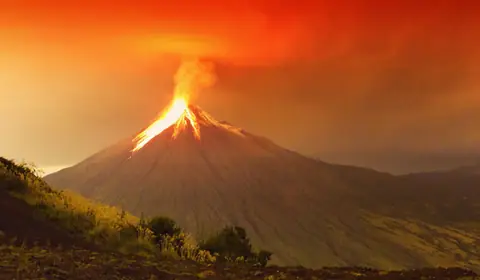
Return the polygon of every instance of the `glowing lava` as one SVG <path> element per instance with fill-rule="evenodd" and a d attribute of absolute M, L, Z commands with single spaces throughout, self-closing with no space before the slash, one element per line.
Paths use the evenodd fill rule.
<path fill-rule="evenodd" d="M 158 135 L 174 124 L 174 131 L 171 137 L 176 138 L 181 131 L 190 123 L 194 135 L 198 140 L 200 137 L 200 129 L 194 113 L 189 108 L 189 101 L 191 96 L 196 93 L 202 88 L 212 85 L 215 80 L 213 73 L 212 65 L 201 62 L 197 60 L 190 60 L 182 63 L 175 76 L 175 87 L 173 100 L 169 107 L 146 129 L 140 133 L 134 138 L 135 146 L 131 152 L 135 152 L 143 148 L 149 142 Z"/>

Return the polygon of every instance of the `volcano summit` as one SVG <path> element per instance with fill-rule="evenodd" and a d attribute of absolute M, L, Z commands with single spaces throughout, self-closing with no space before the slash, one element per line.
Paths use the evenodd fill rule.
<path fill-rule="evenodd" d="M 468 258 L 474 259 L 476 255 L 469 248 L 478 240 L 478 236 L 458 228 L 442 228 L 427 218 L 422 220 L 403 217 L 412 209 L 412 201 L 404 201 L 409 208 L 403 209 L 401 198 L 407 199 L 416 189 L 404 191 L 387 185 L 399 185 L 397 177 L 359 168 L 335 166 L 308 158 L 278 146 L 268 139 L 253 135 L 228 123 L 218 121 L 198 107 L 189 105 L 188 111 L 194 122 L 181 118 L 150 139 L 142 148 L 132 152 L 139 143 L 139 137 L 126 139 L 88 158 L 74 166 L 50 175 L 45 178 L 53 186 L 72 189 L 90 198 L 121 207 L 138 215 L 164 215 L 173 218 L 187 231 L 202 239 L 225 225 L 238 225 L 246 229 L 255 246 L 274 252 L 272 260 L 277 263 L 313 267 L 343 265 L 363 265 L 382 268 L 404 268 L 431 265 L 465 265 Z M 463 254 L 465 258 L 456 258 L 454 254 L 446 253 L 444 248 Z M 398 207 L 392 207 L 390 197 L 394 197 Z"/>

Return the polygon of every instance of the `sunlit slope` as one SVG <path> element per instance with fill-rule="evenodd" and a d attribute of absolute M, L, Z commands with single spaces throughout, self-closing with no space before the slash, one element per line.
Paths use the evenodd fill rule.
<path fill-rule="evenodd" d="M 138 215 L 167 215 L 178 221 L 181 226 L 200 237 L 206 236 L 226 224 L 235 224 L 245 227 L 255 246 L 274 251 L 274 261 L 283 264 L 299 264 L 312 267 L 339 265 L 365 265 L 388 269 L 409 267 L 463 264 L 479 255 L 470 249 L 479 237 L 469 235 L 466 231 L 436 227 L 428 220 L 418 221 L 411 215 L 410 206 L 405 212 L 398 206 L 394 213 L 377 196 L 386 198 L 399 186 L 389 190 L 387 184 L 399 184 L 396 177 L 367 170 L 342 168 L 307 158 L 278 146 L 267 139 L 253 135 L 225 123 L 219 122 L 197 107 L 191 107 L 200 126 L 201 138 L 196 138 L 190 125 L 175 138 L 171 138 L 176 127 L 168 128 L 132 155 L 132 141 L 128 139 L 98 153 L 75 166 L 47 176 L 46 180 L 56 187 L 73 189 L 88 197 L 121 207 Z M 412 232 L 412 226 L 419 229 Z"/>
<path fill-rule="evenodd" d="M 37 243 L 42 245 L 51 244 L 66 247 L 74 246 L 91 249 L 99 249 L 97 245 L 106 246 L 118 236 L 118 232 L 121 228 L 138 222 L 138 218 L 126 213 L 121 216 L 122 211 L 113 207 L 95 203 L 70 191 L 64 191 L 54 190 L 40 178 L 35 170 L 24 164 L 18 164 L 10 160 L 0 157 L 0 242 L 4 234 L 8 239 L 14 238 L 20 243 L 25 242 L 28 246 Z"/>

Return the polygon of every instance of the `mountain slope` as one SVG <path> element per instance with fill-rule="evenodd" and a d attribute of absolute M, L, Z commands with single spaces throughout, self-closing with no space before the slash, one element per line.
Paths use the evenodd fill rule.
<path fill-rule="evenodd" d="M 331 268 L 314 270 L 297 267 L 273 267 L 261 268 L 239 263 L 216 263 L 207 265 L 189 261 L 174 260 L 167 258 L 147 258 L 134 254 L 120 254 L 116 251 L 99 250 L 109 242 L 102 242 L 102 246 L 97 246 L 69 234 L 66 225 L 76 225 L 75 233 L 92 233 L 85 218 L 81 218 L 85 202 L 90 210 L 88 217 L 96 219 L 93 224 L 100 228 L 106 226 L 114 231 L 119 231 L 119 221 L 116 216 L 110 216 L 105 220 L 101 218 L 109 208 L 99 205 L 90 204 L 85 200 L 72 200 L 72 196 L 53 190 L 35 175 L 31 170 L 0 157 L 0 267 L 0 279 L 136 279 L 174 279 L 181 280 L 206 278 L 211 279 L 333 279 L 349 279 L 359 276 L 363 279 L 422 279 L 426 278 L 445 279 L 457 279 L 463 277 L 476 280 L 475 273 L 460 268 L 436 269 L 422 269 L 406 271 L 382 271 L 364 268 L 351 267 Z M 44 216 L 40 213 L 64 213 L 59 216 Z M 4 238 L 17 238 L 16 243 Z M 40 242 L 33 247 L 31 241 Z M 66 218 L 71 223 L 62 223 Z M 72 247 L 72 245 L 83 247 L 82 249 Z M 26 242 L 26 246 L 16 244 Z M 60 246 L 51 247 L 47 243 Z M 52 203 L 59 200 L 63 203 Z"/>
<path fill-rule="evenodd" d="M 462 167 L 455 170 L 453 171 L 458 172 L 473 174 L 480 175 L 480 163 L 479 163 L 475 165 Z"/>
<path fill-rule="evenodd" d="M 72 189 L 90 198 L 121 207 L 138 215 L 166 215 L 171 217 L 187 230 L 202 239 L 226 224 L 240 225 L 248 231 L 254 245 L 274 252 L 274 261 L 281 264 L 299 264 L 310 267 L 345 265 L 364 265 L 388 269 L 414 267 L 429 265 L 473 265 L 468 263 L 480 258 L 477 251 L 472 251 L 479 238 L 457 228 L 440 228 L 429 221 L 406 215 L 404 210 L 384 211 L 389 205 L 380 203 L 376 197 L 388 196 L 394 188 L 389 188 L 389 184 L 398 182 L 396 177 L 367 170 L 343 168 L 310 159 L 282 148 L 268 140 L 216 120 L 198 108 L 192 107 L 200 126 L 201 140 L 194 139 L 190 126 L 172 140 L 174 127 L 170 127 L 155 138 L 142 149 L 132 155 L 133 143 L 128 139 L 102 151 L 74 166 L 45 177 L 48 182 L 57 187 Z"/>

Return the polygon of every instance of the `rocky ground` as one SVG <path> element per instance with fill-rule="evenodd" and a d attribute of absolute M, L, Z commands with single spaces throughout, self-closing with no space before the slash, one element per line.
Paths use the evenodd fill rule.
<path fill-rule="evenodd" d="M 269 267 L 263 268 L 253 267 L 241 264 L 227 264 L 202 265 L 194 262 L 168 259 L 156 259 L 116 253 L 98 252 L 77 248 L 66 249 L 58 246 L 23 246 L 15 245 L 11 242 L 4 241 L 0 248 L 0 279 L 10 280 L 29 279 L 60 279 L 64 280 L 97 279 L 166 279 L 170 280 L 205 279 L 255 279 L 270 280 L 309 279 L 313 280 L 326 279 L 480 279 L 475 273 L 458 268 L 431 268 L 403 271 L 382 271 L 358 267 L 342 268 L 326 268 L 318 270 L 307 269 L 302 267 Z"/>

